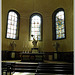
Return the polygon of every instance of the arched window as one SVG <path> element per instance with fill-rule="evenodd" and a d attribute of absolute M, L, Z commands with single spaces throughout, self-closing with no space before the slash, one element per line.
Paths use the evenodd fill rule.
<path fill-rule="evenodd" d="M 18 12 L 14 10 L 10 10 L 8 11 L 7 20 L 7 25 L 6 34 L 6 38 L 11 39 L 18 39 L 19 37 L 18 33 L 19 35 L 19 20 L 20 16 Z"/>
<path fill-rule="evenodd" d="M 53 38 L 54 40 L 65 39 L 66 36 L 65 31 L 65 16 L 64 9 L 60 8 L 58 9 L 55 11 L 54 10 L 53 17 Z"/>
<path fill-rule="evenodd" d="M 42 16 L 40 14 L 36 13 L 35 13 L 31 15 L 30 18 L 30 40 L 34 40 L 33 39 L 34 36 L 35 40 L 42 40 Z"/>

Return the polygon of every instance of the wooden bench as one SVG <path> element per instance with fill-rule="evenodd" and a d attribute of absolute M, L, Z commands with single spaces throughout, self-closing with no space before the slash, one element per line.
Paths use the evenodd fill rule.
<path fill-rule="evenodd" d="M 41 73 L 51 73 L 51 74 L 73 74 L 73 64 L 52 64 L 52 63 L 2 63 L 3 65 L 2 65 L 2 71 L 4 72 L 5 71 L 6 72 L 6 75 L 7 75 L 7 72 L 10 72 L 10 75 L 11 75 L 11 72 L 30 72 L 30 73 L 41 74 Z M 7 67 L 7 68 L 6 68 Z M 4 68 L 5 68 L 5 69 Z M 6 70 L 6 71 L 5 70 Z"/>
<path fill-rule="evenodd" d="M 73 74 L 73 64 L 50 64 L 46 63 L 43 63 L 39 64 L 39 65 L 37 69 L 37 73 L 48 73 L 61 74 Z"/>

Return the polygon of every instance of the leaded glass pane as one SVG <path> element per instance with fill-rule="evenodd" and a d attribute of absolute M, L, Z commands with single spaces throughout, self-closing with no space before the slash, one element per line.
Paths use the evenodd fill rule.
<path fill-rule="evenodd" d="M 5 37 L 9 38 L 16 39 L 16 35 L 13 34 L 16 34 L 17 30 L 17 15 L 14 11 L 10 11 L 8 14 L 8 21 L 7 32 L 7 36 Z"/>
<path fill-rule="evenodd" d="M 33 35 L 36 40 L 37 40 L 37 37 L 39 41 L 40 39 L 41 41 L 41 17 L 37 15 L 34 15 L 31 19 L 31 33 L 30 31 L 31 35 L 30 34 L 31 39 L 30 37 L 30 40 L 34 40 L 33 39 L 31 36 L 32 35 Z M 38 37 L 38 36 L 39 36 L 40 37 Z"/>
<path fill-rule="evenodd" d="M 58 39 L 65 38 L 65 34 L 64 25 L 64 11 L 59 11 L 56 15 L 56 39 Z"/>

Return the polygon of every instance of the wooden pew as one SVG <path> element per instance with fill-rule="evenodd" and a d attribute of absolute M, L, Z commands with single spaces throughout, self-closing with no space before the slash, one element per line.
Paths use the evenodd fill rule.
<path fill-rule="evenodd" d="M 48 73 L 61 74 L 73 74 L 73 64 L 52 64 L 44 63 L 40 63 L 37 69 L 37 73 Z"/>
<path fill-rule="evenodd" d="M 29 73 L 35 73 L 36 75 L 38 75 L 38 74 L 40 75 L 41 74 L 43 73 L 43 74 L 73 74 L 73 64 L 52 64 L 52 63 L 24 63 L 24 62 L 21 62 L 21 63 L 3 63 L 3 65 L 2 65 L 2 71 L 4 72 L 5 71 L 6 72 L 6 75 L 7 75 L 7 72 L 10 72 L 10 75 L 11 75 L 11 72 L 29 72 Z M 6 68 L 7 67 L 7 68 Z M 5 68 L 5 69 L 4 68 Z M 6 70 L 6 71 L 5 70 Z"/>
<path fill-rule="evenodd" d="M 30 72 L 35 73 L 37 69 L 38 63 L 14 63 L 16 64 L 12 64 L 12 68 L 11 71 L 18 72 Z"/>

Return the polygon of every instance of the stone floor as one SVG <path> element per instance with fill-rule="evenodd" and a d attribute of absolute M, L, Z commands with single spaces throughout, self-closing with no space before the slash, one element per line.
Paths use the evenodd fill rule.
<path fill-rule="evenodd" d="M 11 73 L 11 75 L 73 75 L 74 74 L 52 74 L 48 73 L 48 74 L 47 73 L 43 74 L 39 74 L 31 73 L 26 73 L 22 72 L 24 73 L 20 72 L 13 72 L 15 73 Z M 6 75 L 10 75 L 9 73 Z M 2 74 L 5 75 L 5 73 Z"/>
<path fill-rule="evenodd" d="M 60 63 L 59 64 L 63 63 L 66 64 L 67 63 L 68 65 L 68 62 L 56 61 L 50 61 L 44 60 L 45 63 L 56 63 L 54 64 L 58 63 L 56 64 Z M 23 63 L 32 63 L 30 62 L 21 62 L 21 60 L 6 60 L 4 61 L 0 61 L 3 62 L 12 62 Z M 69 62 L 69 64 L 70 64 L 70 63 Z"/>

